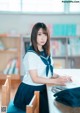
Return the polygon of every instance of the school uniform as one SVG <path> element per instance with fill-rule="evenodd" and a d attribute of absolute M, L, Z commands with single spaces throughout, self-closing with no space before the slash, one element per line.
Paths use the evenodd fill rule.
<path fill-rule="evenodd" d="M 32 45 L 28 50 L 23 60 L 24 68 L 25 75 L 24 76 L 23 80 L 18 89 L 14 99 L 14 105 L 21 109 L 25 111 L 26 109 L 26 105 L 28 105 L 32 98 L 34 94 L 34 91 L 40 91 L 40 108 L 39 112 L 42 113 L 49 113 L 48 100 L 46 86 L 45 84 L 41 84 L 35 83 L 33 82 L 31 77 L 29 73 L 29 70 L 37 70 L 38 76 L 45 78 L 50 78 L 53 74 L 53 61 L 51 57 L 52 56 L 47 56 L 44 51 L 40 52 L 40 55 L 37 54 L 32 47 Z"/>

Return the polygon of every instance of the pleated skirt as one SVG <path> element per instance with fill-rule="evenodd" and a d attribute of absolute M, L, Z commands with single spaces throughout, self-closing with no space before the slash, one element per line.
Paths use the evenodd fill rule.
<path fill-rule="evenodd" d="M 39 113 L 49 113 L 48 100 L 47 92 L 46 85 L 35 86 L 24 84 L 26 83 L 21 83 L 18 88 L 18 89 L 14 98 L 14 105 L 19 108 L 25 111 L 26 111 L 26 104 L 27 106 L 30 102 L 34 94 L 34 91 L 40 91 L 40 100 Z"/>

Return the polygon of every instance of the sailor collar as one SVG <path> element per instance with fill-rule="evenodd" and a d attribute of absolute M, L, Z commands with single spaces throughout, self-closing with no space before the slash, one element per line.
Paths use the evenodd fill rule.
<path fill-rule="evenodd" d="M 51 72 L 52 77 L 53 75 L 53 66 L 51 65 L 51 61 L 50 56 L 45 57 L 41 55 L 38 55 L 34 50 L 32 46 L 30 46 L 27 51 L 28 52 L 32 52 L 36 54 L 40 57 L 42 61 L 46 66 L 46 75 L 47 77 L 50 69 Z"/>

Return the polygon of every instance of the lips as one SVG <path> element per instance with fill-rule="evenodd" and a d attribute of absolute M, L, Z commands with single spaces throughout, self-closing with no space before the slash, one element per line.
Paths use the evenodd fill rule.
<path fill-rule="evenodd" d="M 40 43 L 44 43 L 46 42 L 42 42 Z"/>

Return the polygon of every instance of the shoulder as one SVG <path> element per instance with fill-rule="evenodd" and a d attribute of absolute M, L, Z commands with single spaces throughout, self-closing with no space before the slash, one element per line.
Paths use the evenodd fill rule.
<path fill-rule="evenodd" d="M 39 57 L 39 55 L 38 55 L 34 52 L 27 52 L 26 55 L 29 56 L 35 57 Z"/>
<path fill-rule="evenodd" d="M 34 59 L 32 58 L 37 59 L 39 57 L 36 53 L 32 52 L 27 52 L 24 57 L 23 59 Z"/>

